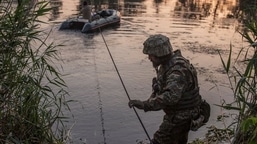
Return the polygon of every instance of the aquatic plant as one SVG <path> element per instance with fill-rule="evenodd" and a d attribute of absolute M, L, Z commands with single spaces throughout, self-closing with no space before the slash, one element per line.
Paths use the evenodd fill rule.
<path fill-rule="evenodd" d="M 55 64 L 58 59 L 58 53 L 56 49 L 57 45 L 53 43 L 48 44 L 47 41 L 49 34 L 40 29 L 40 26 L 43 22 L 38 18 L 45 15 L 51 10 L 48 6 L 47 1 L 41 0 L 20 0 L 16 1 L 8 0 L 0 0 L 0 143 L 64 143 L 66 137 L 65 122 L 66 118 L 63 113 L 63 109 L 69 109 L 68 102 L 65 98 L 68 94 L 66 90 L 67 87 L 58 68 Z"/>
<path fill-rule="evenodd" d="M 230 87 L 232 91 L 234 97 L 233 101 L 229 103 L 225 101 L 221 104 L 216 104 L 216 106 L 219 106 L 227 110 L 236 115 L 232 120 L 230 124 L 224 128 L 219 129 L 214 126 L 209 127 L 206 135 L 204 139 L 198 139 L 194 140 L 191 144 L 206 144 L 215 142 L 221 143 L 244 144 L 256 144 L 257 138 L 257 72 L 257 24 L 256 13 L 257 9 L 256 5 L 257 1 L 255 0 L 249 1 L 251 0 L 244 1 L 240 1 L 238 14 L 241 15 L 237 18 L 242 21 L 241 22 L 243 26 L 238 31 L 242 37 L 244 41 L 248 42 L 248 46 L 241 48 L 234 59 L 232 55 L 233 50 L 232 43 L 230 46 L 229 54 L 226 61 L 221 52 L 219 52 L 220 57 L 224 71 L 228 78 Z M 224 118 L 224 115 L 217 117 L 217 119 Z"/>
<path fill-rule="evenodd" d="M 231 103 L 226 104 L 226 103 L 222 104 L 221 107 L 230 110 L 238 111 L 235 123 L 230 124 L 235 126 L 234 135 L 232 143 L 235 144 L 251 144 L 256 143 L 257 139 L 257 90 L 257 45 L 257 20 L 255 19 L 255 15 L 248 15 L 248 19 L 245 21 L 243 30 L 239 32 L 242 36 L 250 45 L 242 48 L 235 59 L 232 62 L 232 53 L 233 49 L 231 45 L 230 52 L 227 60 L 225 61 L 221 54 L 220 55 L 223 67 L 227 74 L 234 97 L 234 101 Z"/>

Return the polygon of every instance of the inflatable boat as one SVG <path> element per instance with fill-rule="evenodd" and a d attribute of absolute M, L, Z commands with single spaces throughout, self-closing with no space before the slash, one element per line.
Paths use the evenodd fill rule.
<path fill-rule="evenodd" d="M 68 19 L 62 23 L 59 29 L 60 30 L 68 29 L 72 29 L 81 30 L 82 33 L 87 33 L 96 31 L 100 28 L 102 28 L 113 25 L 116 25 L 120 23 L 120 13 L 117 11 L 113 9 L 105 9 L 107 10 L 102 10 L 95 13 L 92 17 L 92 21 L 90 23 L 87 19 L 79 18 L 81 17 L 76 18 L 72 18 Z"/>

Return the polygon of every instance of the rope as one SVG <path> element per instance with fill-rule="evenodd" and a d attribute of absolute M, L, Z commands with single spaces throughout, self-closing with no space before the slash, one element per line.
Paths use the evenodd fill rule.
<path fill-rule="evenodd" d="M 124 89 L 129 100 L 131 100 L 131 99 L 128 93 L 124 83 L 121 77 L 117 67 L 114 60 L 112 55 L 107 44 L 100 28 L 99 29 L 99 30 L 101 34 L 103 40 L 105 44 L 111 59 L 114 65 L 116 71 L 118 75 Z M 136 110 L 134 106 L 132 107 L 140 123 L 144 130 L 144 131 L 146 134 L 150 142 L 150 144 L 152 144 L 152 142 L 148 133 L 143 123 Z"/>

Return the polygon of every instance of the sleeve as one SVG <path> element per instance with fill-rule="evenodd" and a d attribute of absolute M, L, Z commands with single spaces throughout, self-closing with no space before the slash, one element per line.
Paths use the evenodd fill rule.
<path fill-rule="evenodd" d="M 166 86 L 163 88 L 163 92 L 155 97 L 151 97 L 147 100 L 143 102 L 144 104 L 144 111 L 157 111 L 162 109 L 168 106 L 174 106 L 177 104 L 186 88 L 186 80 L 185 76 L 182 72 L 178 71 L 169 71 L 165 74 L 167 74 Z"/>

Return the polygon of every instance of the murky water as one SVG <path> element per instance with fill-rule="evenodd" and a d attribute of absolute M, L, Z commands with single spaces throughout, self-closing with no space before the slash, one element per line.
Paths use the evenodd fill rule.
<path fill-rule="evenodd" d="M 53 33 L 49 36 L 51 40 L 58 44 L 65 44 L 65 46 L 59 48 L 63 61 L 64 77 L 69 87 L 71 98 L 79 102 L 70 104 L 71 111 L 74 116 L 70 123 L 72 140 L 76 143 L 86 142 L 88 144 L 135 144 L 139 141 L 146 140 L 147 142 L 147 137 L 133 110 L 128 107 L 128 98 L 115 69 L 103 39 L 103 36 L 116 64 L 131 99 L 146 100 L 151 92 L 151 81 L 155 74 L 154 70 L 146 55 L 142 54 L 142 44 L 149 35 L 158 33 L 163 34 L 169 37 L 174 49 L 181 49 L 184 56 L 189 59 L 194 64 L 198 71 L 201 94 L 206 100 L 212 104 L 219 104 L 221 99 L 232 100 L 231 92 L 225 86 L 227 83 L 227 78 L 220 73 L 222 69 L 220 59 L 217 50 L 220 50 L 225 58 L 228 53 L 230 43 L 232 43 L 234 48 L 238 48 L 242 46 L 242 40 L 239 35 L 235 30 L 239 24 L 236 19 L 226 17 L 233 15 L 233 11 L 236 6 L 235 0 L 220 1 L 216 0 L 173 0 L 137 0 L 125 1 L 121 0 L 107 4 L 103 4 L 99 7 L 106 7 L 116 8 L 120 10 L 122 17 L 120 26 L 104 29 L 102 33 L 84 34 L 77 31 L 59 31 L 60 22 L 78 13 L 79 5 L 79 0 L 57 0 L 51 4 L 56 7 L 55 12 L 46 19 L 52 24 L 46 28 L 53 28 Z M 140 117 L 151 137 L 158 127 L 162 120 L 163 112 L 146 112 L 138 111 Z M 223 123 L 217 122 L 216 116 L 226 112 L 212 105 L 212 113 L 209 123 L 196 132 L 190 132 L 189 139 L 190 141 L 204 136 L 207 127 L 211 125 L 223 126 Z"/>

